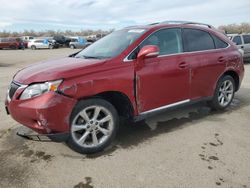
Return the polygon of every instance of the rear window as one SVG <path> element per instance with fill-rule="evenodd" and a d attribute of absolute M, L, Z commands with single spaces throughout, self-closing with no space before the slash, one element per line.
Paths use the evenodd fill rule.
<path fill-rule="evenodd" d="M 216 49 L 226 48 L 228 45 L 227 43 L 217 37 L 218 36 L 212 35 L 212 37 L 213 37 Z"/>
<path fill-rule="evenodd" d="M 208 50 L 215 49 L 215 45 L 213 39 L 209 33 L 201 30 L 196 29 L 192 29 L 186 28 L 187 29 L 183 29 L 184 41 L 184 51 L 187 52 L 191 52 Z"/>
<path fill-rule="evenodd" d="M 2 37 L 1 42 L 8 42 L 8 39 L 7 38 L 3 38 Z"/>
<path fill-rule="evenodd" d="M 250 44 L 250 35 L 243 35 L 243 39 L 245 44 Z"/>
<path fill-rule="evenodd" d="M 237 45 L 241 45 L 242 43 L 241 37 L 240 36 L 236 36 L 233 38 L 233 42 Z"/>

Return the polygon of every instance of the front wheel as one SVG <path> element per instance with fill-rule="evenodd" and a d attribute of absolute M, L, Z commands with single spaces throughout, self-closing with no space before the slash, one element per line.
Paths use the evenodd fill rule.
<path fill-rule="evenodd" d="M 210 105 L 213 109 L 218 110 L 223 110 L 228 107 L 231 103 L 234 97 L 235 89 L 235 82 L 233 78 L 231 76 L 227 75 L 223 77 L 218 81 L 214 96 L 212 101 L 209 102 Z"/>
<path fill-rule="evenodd" d="M 32 45 L 31 48 L 32 50 L 36 50 L 36 46 Z"/>
<path fill-rule="evenodd" d="M 72 113 L 71 118 L 70 136 L 68 141 L 68 145 L 74 150 L 80 153 L 93 153 L 101 151 L 107 147 L 111 143 L 115 137 L 119 124 L 118 115 L 116 110 L 113 105 L 106 101 L 102 99 L 90 99 L 84 100 L 79 102 L 76 106 Z"/>
<path fill-rule="evenodd" d="M 75 49 L 75 46 L 74 45 L 70 45 L 71 50 L 72 49 Z"/>

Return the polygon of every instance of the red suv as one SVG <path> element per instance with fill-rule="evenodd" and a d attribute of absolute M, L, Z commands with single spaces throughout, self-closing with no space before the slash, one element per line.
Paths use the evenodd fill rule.
<path fill-rule="evenodd" d="M 209 25 L 187 22 L 163 22 L 149 25 L 129 27 L 114 32 L 99 40 L 83 50 L 68 57 L 61 59 L 38 63 L 21 70 L 15 75 L 9 89 L 6 102 L 6 109 L 16 121 L 42 134 L 50 135 L 66 135 L 67 143 L 75 150 L 82 153 L 92 153 L 102 150 L 109 145 L 114 138 L 118 129 L 120 120 L 124 118 L 135 121 L 169 108 L 183 105 L 198 101 L 205 100 L 215 109 L 222 110 L 229 106 L 234 96 L 235 92 L 239 90 L 244 71 L 242 56 L 235 45 L 224 35 Z"/>
<path fill-rule="evenodd" d="M 26 43 L 19 38 L 0 38 L 0 49 L 8 48 L 13 49 L 25 49 L 23 48 L 27 47 L 27 43 Z"/>

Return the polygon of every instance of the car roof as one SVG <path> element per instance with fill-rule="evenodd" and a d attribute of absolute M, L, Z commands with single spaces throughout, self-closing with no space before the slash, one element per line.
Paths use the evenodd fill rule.
<path fill-rule="evenodd" d="M 178 27 L 176 26 L 180 27 L 181 25 L 181 27 L 185 26 L 190 25 L 196 26 L 209 28 L 211 29 L 215 29 L 214 27 L 208 24 L 196 22 L 188 21 L 162 21 L 164 22 L 159 22 L 153 23 L 146 25 L 138 25 L 126 27 L 126 29 L 146 29 L 166 27 Z"/>
<path fill-rule="evenodd" d="M 161 22 L 153 23 L 146 25 L 140 25 L 130 26 L 123 29 L 138 29 L 153 30 L 157 30 L 163 28 L 174 28 L 179 27 L 199 29 L 204 30 L 211 31 L 225 35 L 226 35 L 225 32 L 217 29 L 211 25 L 203 23 L 196 22 L 190 21 L 165 21 Z"/>

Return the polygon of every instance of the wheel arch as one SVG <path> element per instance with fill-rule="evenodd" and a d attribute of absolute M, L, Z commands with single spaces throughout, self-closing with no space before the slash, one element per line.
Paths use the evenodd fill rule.
<path fill-rule="evenodd" d="M 93 97 L 101 98 L 108 101 L 109 102 L 114 106 L 118 113 L 118 115 L 123 117 L 127 119 L 131 119 L 134 115 L 134 109 L 132 104 L 128 96 L 125 94 L 121 92 L 117 91 L 107 91 L 105 92 L 104 92 L 97 94 L 94 96 Z"/>
<path fill-rule="evenodd" d="M 131 120 L 133 119 L 135 110 L 132 104 L 132 103 L 127 95 L 119 91 L 106 91 L 104 92 L 103 92 L 96 94 L 95 95 L 81 98 L 78 99 L 78 102 L 84 100 L 86 100 L 96 98 L 100 98 L 107 101 L 113 105 L 117 111 L 117 112 L 119 116 L 125 118 L 123 119 Z"/>
<path fill-rule="evenodd" d="M 220 78 L 221 78 L 227 75 L 231 76 L 234 80 L 235 82 L 235 91 L 238 91 L 239 90 L 240 82 L 239 76 L 237 72 L 233 70 L 229 70 L 225 72 Z"/>

